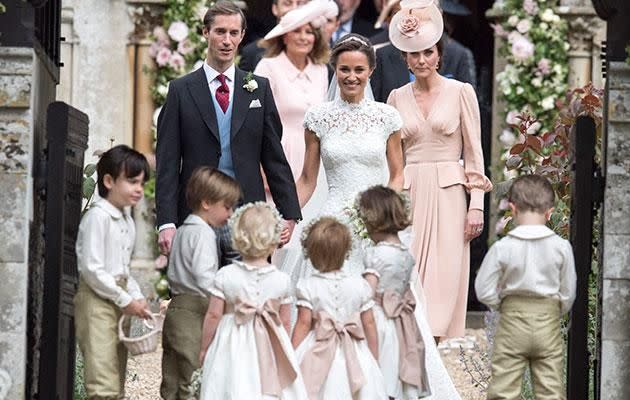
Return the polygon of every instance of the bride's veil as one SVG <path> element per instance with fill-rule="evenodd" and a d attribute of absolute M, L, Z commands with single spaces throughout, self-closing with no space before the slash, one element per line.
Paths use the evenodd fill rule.
<path fill-rule="evenodd" d="M 337 79 L 336 73 L 334 73 L 331 79 L 327 94 L 327 101 L 332 101 L 340 98 L 340 91 Z M 371 83 L 369 79 L 365 87 L 364 92 L 364 98 L 370 100 L 374 100 L 373 92 L 371 88 Z"/>

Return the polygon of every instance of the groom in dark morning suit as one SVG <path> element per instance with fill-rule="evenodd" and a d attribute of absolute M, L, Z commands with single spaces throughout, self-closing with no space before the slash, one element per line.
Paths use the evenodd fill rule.
<path fill-rule="evenodd" d="M 281 241 L 286 244 L 301 214 L 293 177 L 281 145 L 282 126 L 267 79 L 256 76 L 248 78 L 245 72 L 234 67 L 234 59 L 245 30 L 245 18 L 241 10 L 230 1 L 220 1 L 210 8 L 204 18 L 203 34 L 208 44 L 208 56 L 202 68 L 170 82 L 167 98 L 158 118 L 156 158 L 157 162 L 156 201 L 159 236 L 158 243 L 163 254 L 169 254 L 176 226 L 183 222 L 190 212 L 186 205 L 185 188 L 194 168 L 204 165 L 214 167 L 235 178 L 240 184 L 244 202 L 265 201 L 265 193 L 260 168 L 261 164 L 275 203 L 286 222 Z M 228 263 L 238 255 L 231 248 L 229 229 L 225 227 L 217 230 L 222 266 Z"/>

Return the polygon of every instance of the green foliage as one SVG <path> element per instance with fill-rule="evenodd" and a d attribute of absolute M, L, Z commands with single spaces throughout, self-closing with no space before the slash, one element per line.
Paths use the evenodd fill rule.
<path fill-rule="evenodd" d="M 85 204 L 82 210 L 82 215 L 86 212 L 90 205 L 94 195 L 96 188 L 96 181 L 94 177 L 96 170 L 96 164 L 90 163 L 85 166 L 83 170 L 82 195 L 83 199 L 85 200 Z"/>
<path fill-rule="evenodd" d="M 84 382 L 84 360 L 82 356 L 81 352 L 78 346 L 76 346 L 75 366 L 74 375 L 73 400 L 87 400 L 88 398 L 85 387 Z"/>

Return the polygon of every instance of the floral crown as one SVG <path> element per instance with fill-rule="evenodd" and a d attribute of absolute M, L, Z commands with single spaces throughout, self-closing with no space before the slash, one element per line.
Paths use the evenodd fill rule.
<path fill-rule="evenodd" d="M 274 233 L 274 241 L 279 242 L 280 240 L 282 231 L 284 227 L 283 220 L 282 216 L 275 207 L 270 204 L 266 202 L 260 201 L 248 203 L 238 208 L 232 215 L 228 220 L 228 224 L 231 231 L 234 232 L 235 228 L 238 224 L 243 214 L 248 210 L 254 208 L 265 208 L 271 211 L 274 221 L 275 228 Z"/>

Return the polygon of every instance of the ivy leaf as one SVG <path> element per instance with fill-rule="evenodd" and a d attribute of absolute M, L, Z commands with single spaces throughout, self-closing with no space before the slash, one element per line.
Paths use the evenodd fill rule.
<path fill-rule="evenodd" d="M 86 165 L 83 172 L 86 177 L 91 177 L 96 171 L 96 164 L 91 163 Z"/>
<path fill-rule="evenodd" d="M 526 148 L 526 146 L 525 144 L 517 143 L 519 144 L 515 144 L 510 150 L 510 154 L 514 155 L 522 153 Z"/>
<path fill-rule="evenodd" d="M 90 177 L 88 177 L 83 180 L 82 188 L 82 192 L 83 198 L 88 199 L 92 198 L 91 197 L 94 193 L 96 187 L 96 183 L 94 179 Z"/>

